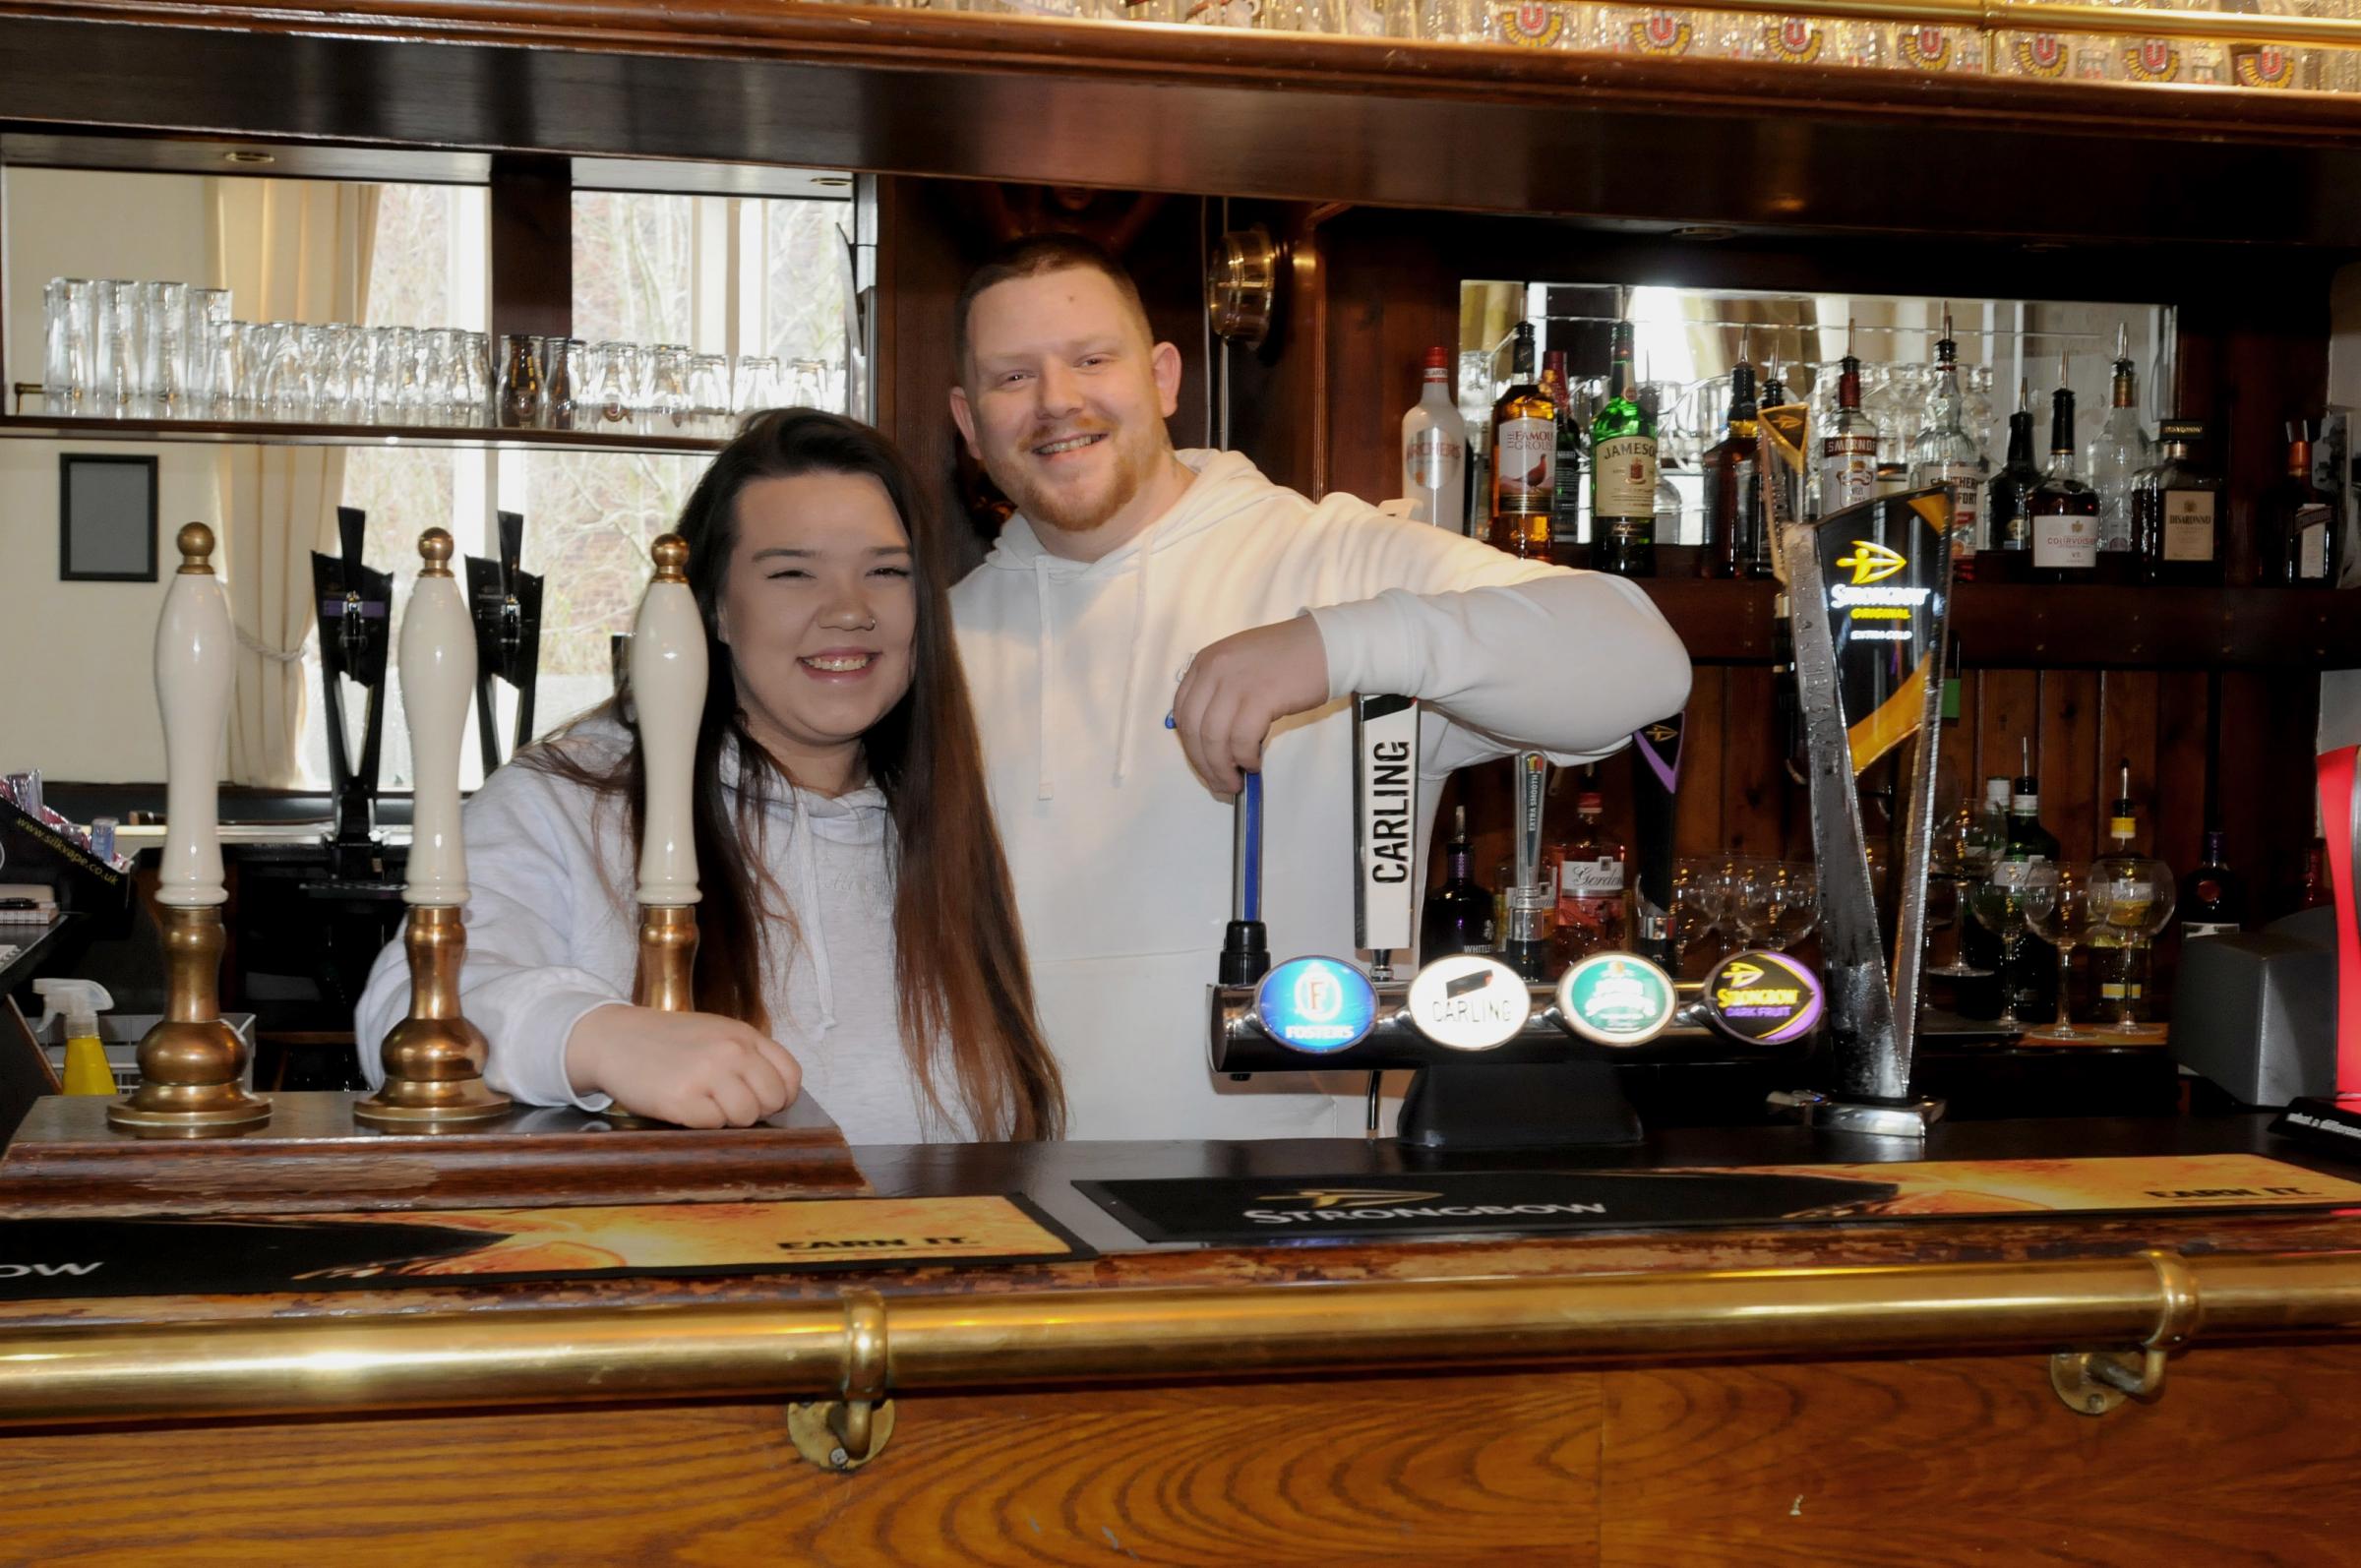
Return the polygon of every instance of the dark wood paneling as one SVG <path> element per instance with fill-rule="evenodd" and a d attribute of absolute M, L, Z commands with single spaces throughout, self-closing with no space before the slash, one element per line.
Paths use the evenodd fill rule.
<path fill-rule="evenodd" d="M 492 158 L 489 237 L 490 330 L 495 341 L 511 333 L 564 338 L 573 335 L 572 178 L 569 158 L 503 154 Z"/>
<path fill-rule="evenodd" d="M 1675 844 L 1678 855 L 1703 856 L 1719 852 L 1724 846 L 1720 791 L 1712 785 L 1725 769 L 1725 758 L 1731 748 L 1746 744 L 1746 733 L 1729 724 L 1725 706 L 1726 670 L 1707 667 L 1695 670 L 1684 721 L 1681 787 L 1675 797 Z"/>
<path fill-rule="evenodd" d="M 2097 840 L 2094 807 L 2098 735 L 2098 675 L 2088 671 L 2049 671 L 2040 676 L 2041 717 L 2037 754 L 2044 818 L 2058 834 L 2065 858 L 2076 861 L 2089 859 Z"/>

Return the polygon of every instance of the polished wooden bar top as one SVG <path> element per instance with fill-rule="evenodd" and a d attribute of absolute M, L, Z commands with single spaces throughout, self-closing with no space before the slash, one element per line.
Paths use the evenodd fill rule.
<path fill-rule="evenodd" d="M 1387 1140 L 1002 1144 L 860 1147 L 853 1154 L 874 1196 L 1022 1193 L 1102 1255 L 1066 1261 L 835 1270 L 807 1274 L 428 1283 L 394 1289 L 240 1296 L 117 1297 L 0 1304 L 0 1331 L 48 1324 L 128 1324 L 742 1302 L 829 1300 L 867 1290 L 886 1299 L 1137 1288 L 1208 1290 L 1302 1284 L 1579 1277 L 1613 1274 L 2127 1258 L 2152 1249 L 2188 1256 L 2338 1253 L 2361 1247 L 2361 1214 L 2324 1209 L 1861 1220 L 1457 1238 L 1320 1239 L 1244 1247 L 1144 1242 L 1074 1186 L 1075 1181 L 1231 1176 L 1405 1180 L 1439 1171 L 1600 1171 L 2257 1153 L 2360 1180 L 2361 1168 L 2324 1159 L 2267 1133 L 2270 1115 L 2228 1116 L 1991 1121 L 1939 1124 L 1924 1147 L 1789 1126 L 1670 1130 L 1634 1149 L 1429 1153 Z"/>

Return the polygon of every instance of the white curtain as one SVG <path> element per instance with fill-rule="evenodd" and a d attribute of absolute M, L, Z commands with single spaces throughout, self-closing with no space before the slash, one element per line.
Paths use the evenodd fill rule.
<path fill-rule="evenodd" d="M 333 513 L 341 496 L 345 452 L 330 446 L 227 446 L 217 460 L 224 534 L 220 562 L 240 643 L 228 741 L 228 776 L 232 783 L 290 788 L 299 784 L 304 700 L 302 652 L 313 624 L 310 551 L 334 548 Z M 376 187 L 317 180 L 210 179 L 209 227 L 212 284 L 230 288 L 237 318 L 256 322 L 363 323 L 379 198 Z"/>

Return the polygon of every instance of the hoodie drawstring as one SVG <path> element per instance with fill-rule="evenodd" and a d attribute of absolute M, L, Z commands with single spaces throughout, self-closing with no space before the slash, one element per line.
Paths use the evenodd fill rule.
<path fill-rule="evenodd" d="M 1038 767 L 1037 800 L 1049 800 L 1055 797 L 1050 768 L 1050 684 L 1055 645 L 1052 629 L 1049 573 L 1049 557 L 1037 556 L 1033 563 L 1038 614 L 1037 654 L 1038 685 L 1037 697 L 1037 757 Z"/>
<path fill-rule="evenodd" d="M 819 1027 L 822 1034 L 835 1026 L 831 968 L 823 922 L 819 918 L 819 894 L 814 830 L 808 815 L 802 790 L 790 788 L 794 811 L 790 829 L 792 858 L 797 885 L 795 906 L 799 917 L 798 926 L 814 964 L 820 1014 Z"/>
<path fill-rule="evenodd" d="M 1146 655 L 1146 630 L 1149 604 L 1149 572 L 1155 551 L 1143 548 L 1137 555 L 1134 606 L 1132 617 L 1130 650 L 1120 700 L 1115 714 L 1118 738 L 1113 778 L 1114 787 L 1121 788 L 1126 779 L 1132 754 L 1134 732 L 1139 727 L 1134 721 L 1133 709 L 1141 671 Z"/>

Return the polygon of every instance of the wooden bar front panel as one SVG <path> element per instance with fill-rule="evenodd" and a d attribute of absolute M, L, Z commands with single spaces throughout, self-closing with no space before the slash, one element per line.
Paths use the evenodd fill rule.
<path fill-rule="evenodd" d="M 1656 1565 L 2083 1563 L 2339 1564 L 2361 1526 L 2361 1497 L 2345 1481 L 2361 1459 L 2361 1347 L 2200 1349 L 2173 1362 L 2162 1400 L 2095 1418 L 2070 1413 L 2050 1390 L 2042 1357 L 1416 1375 L 903 1397 L 886 1452 L 853 1476 L 826 1475 L 795 1455 L 779 1406 L 727 1404 L 258 1424 L 222 1430 L 57 1431 L 0 1438 L 10 1561 L 89 1564 L 313 1562 L 943 1564 L 1562 1564 Z"/>

